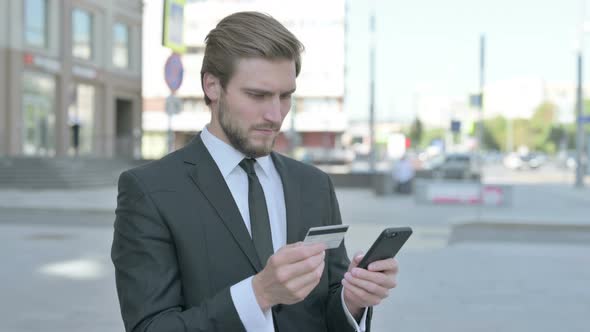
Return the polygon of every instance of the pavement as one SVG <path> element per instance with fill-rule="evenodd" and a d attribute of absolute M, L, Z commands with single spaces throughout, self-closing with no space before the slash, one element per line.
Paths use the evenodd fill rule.
<path fill-rule="evenodd" d="M 343 221 L 351 226 L 346 238 L 349 253 L 366 250 L 370 243 L 367 239 L 375 239 L 384 227 L 411 226 L 415 232 L 406 246 L 417 250 L 426 250 L 443 248 L 451 244 L 476 242 L 523 243 L 590 244 L 590 188 L 575 189 L 570 184 L 548 183 L 520 183 L 512 186 L 512 203 L 507 207 L 425 204 L 416 202 L 412 196 L 400 195 L 377 196 L 373 191 L 366 189 L 336 188 Z M 115 187 L 75 190 L 0 190 L 0 223 L 21 224 L 46 224 L 47 215 L 51 215 L 52 224 L 66 226 L 110 226 L 114 222 L 117 191 Z"/>
<path fill-rule="evenodd" d="M 544 181 L 544 172 L 520 174 L 500 174 L 486 178 L 493 183 L 511 183 L 513 187 L 513 203 L 507 207 L 419 204 L 410 196 L 377 196 L 371 190 L 336 188 L 343 221 L 351 226 L 345 238 L 349 254 L 367 249 L 383 228 L 394 226 L 411 226 L 415 232 L 397 257 L 400 262 L 399 286 L 375 309 L 373 332 L 474 331 L 588 332 L 590 324 L 587 314 L 590 310 L 590 241 L 573 241 L 580 233 L 554 232 L 550 235 L 531 229 L 515 234 L 513 226 L 522 224 L 569 229 L 573 227 L 589 228 L 590 222 L 590 188 L 576 189 L 567 181 Z M 45 331 L 50 332 L 108 332 L 123 331 L 115 290 L 114 271 L 109 255 L 117 190 L 113 187 L 79 190 L 0 190 L 0 261 L 4 262 L 0 279 L 0 322 L 0 331 L 13 332 Z M 460 234 L 456 230 L 474 224 L 480 227 Z M 510 230 L 502 232 L 507 224 Z M 553 175 L 552 179 L 565 178 Z"/>

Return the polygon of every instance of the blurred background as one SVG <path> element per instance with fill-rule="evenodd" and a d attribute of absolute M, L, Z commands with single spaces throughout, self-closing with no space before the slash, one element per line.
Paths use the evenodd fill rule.
<path fill-rule="evenodd" d="M 200 72 L 206 34 L 227 14 L 248 9 L 268 13 L 280 21 L 306 45 L 291 109 L 276 143 L 276 150 L 327 171 L 335 184 L 344 223 L 351 225 L 346 238 L 349 254 L 367 249 L 384 227 L 411 226 L 415 232 L 398 256 L 401 268 L 398 288 L 375 311 L 373 331 L 588 331 L 590 327 L 590 193 L 590 126 L 590 79 L 585 46 L 590 35 L 590 5 L 584 0 L 480 0 L 363 1 L 359 0 L 0 0 L 0 237 L 2 266 L 0 276 L 0 331 L 122 331 L 110 252 L 118 176 L 122 171 L 160 157 L 187 144 L 211 119 L 201 91 Z"/>

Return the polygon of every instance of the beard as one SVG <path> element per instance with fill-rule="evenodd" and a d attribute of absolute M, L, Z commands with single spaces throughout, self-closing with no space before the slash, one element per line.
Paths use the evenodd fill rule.
<path fill-rule="evenodd" d="M 245 155 L 250 158 L 256 158 L 268 155 L 272 152 L 277 136 L 276 135 L 270 139 L 263 141 L 259 145 L 249 140 L 248 135 L 251 130 L 262 129 L 270 129 L 276 131 L 280 130 L 280 124 L 274 123 L 266 123 L 255 125 L 249 128 L 247 128 L 240 126 L 240 121 L 231 116 L 231 112 L 228 107 L 224 95 L 222 94 L 219 100 L 217 115 L 217 119 L 225 135 L 233 147 Z"/>

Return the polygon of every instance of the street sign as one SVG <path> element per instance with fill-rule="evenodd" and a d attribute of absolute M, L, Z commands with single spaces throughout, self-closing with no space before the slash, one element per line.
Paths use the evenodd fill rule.
<path fill-rule="evenodd" d="M 166 113 L 169 115 L 174 115 L 180 113 L 182 110 L 182 103 L 181 99 L 173 95 L 171 95 L 166 98 L 165 109 L 166 107 Z"/>
<path fill-rule="evenodd" d="M 459 133 L 461 130 L 461 121 L 456 120 L 452 120 L 451 123 L 451 132 L 455 133 Z"/>
<path fill-rule="evenodd" d="M 186 0 L 164 0 L 164 11 L 162 33 L 162 45 L 173 50 L 174 52 L 183 54 L 186 50 L 186 46 L 184 42 L 184 29 L 185 7 Z"/>
<path fill-rule="evenodd" d="M 579 121 L 582 123 L 590 123 L 590 115 L 579 116 Z"/>
<path fill-rule="evenodd" d="M 471 107 L 477 108 L 481 108 L 482 104 L 482 95 L 480 94 L 473 94 L 469 96 L 469 102 Z"/>
<path fill-rule="evenodd" d="M 181 86 L 183 78 L 183 66 L 181 60 L 180 55 L 173 53 L 168 58 L 165 64 L 165 69 L 164 67 L 165 75 L 165 79 L 166 83 L 171 91 L 172 92 L 176 91 Z"/>

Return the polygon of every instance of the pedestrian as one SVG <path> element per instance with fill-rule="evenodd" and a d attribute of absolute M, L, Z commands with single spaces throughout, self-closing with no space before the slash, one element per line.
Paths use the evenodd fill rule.
<path fill-rule="evenodd" d="M 413 181 L 415 174 L 414 166 L 407 155 L 403 155 L 400 159 L 394 166 L 393 173 L 392 175 L 394 179 L 395 191 L 402 194 L 408 194 L 412 193 Z"/>
<path fill-rule="evenodd" d="M 367 270 L 355 268 L 363 255 L 357 255 L 350 263 L 343 243 L 339 248 L 327 250 L 323 244 L 308 245 L 301 242 L 310 227 L 341 224 L 340 212 L 332 183 L 327 175 L 312 166 L 293 160 L 272 151 L 282 123 L 289 110 L 301 64 L 300 56 L 303 46 L 290 31 L 270 16 L 254 12 L 239 12 L 224 18 L 207 36 L 201 76 L 205 100 L 211 111 L 211 122 L 186 146 L 158 160 L 123 173 L 120 177 L 111 256 L 115 267 L 117 290 L 126 331 L 340 331 L 369 330 L 372 310 L 396 285 L 397 263 L 393 258 L 375 262 Z"/>

